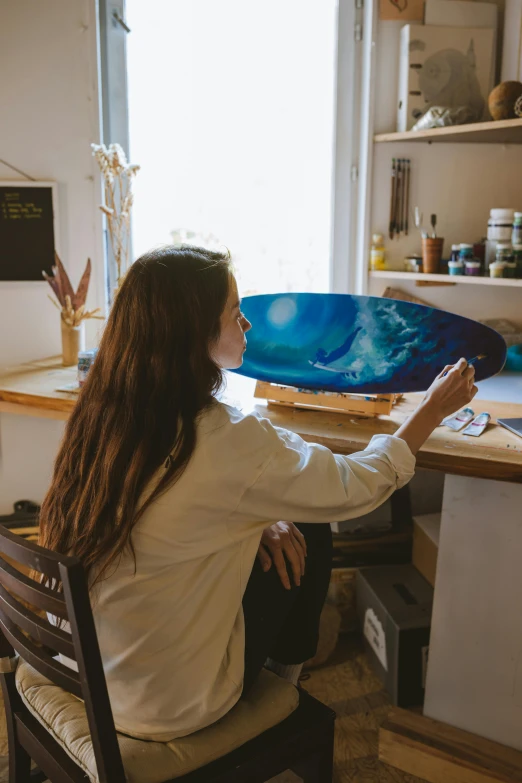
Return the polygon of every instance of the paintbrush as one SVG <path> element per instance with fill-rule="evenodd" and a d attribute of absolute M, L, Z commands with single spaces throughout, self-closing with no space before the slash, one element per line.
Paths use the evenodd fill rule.
<path fill-rule="evenodd" d="M 420 211 L 418 205 L 414 209 L 414 222 L 417 229 L 419 229 L 422 238 L 426 238 L 428 235 L 424 229 L 422 224 L 423 222 L 423 215 Z"/>
<path fill-rule="evenodd" d="M 396 166 L 396 159 L 392 158 L 391 192 L 390 211 L 389 232 L 389 236 L 392 240 L 394 236 L 395 226 L 395 212 L 397 179 Z"/>
<path fill-rule="evenodd" d="M 488 356 L 484 354 L 480 354 L 468 360 L 467 361 L 468 366 L 474 366 L 477 362 L 486 358 Z"/>
<path fill-rule="evenodd" d="M 484 354 L 480 354 L 468 360 L 467 361 L 467 367 L 472 366 L 473 366 L 478 362 L 488 357 Z M 445 377 L 448 373 L 448 371 L 444 372 L 443 377 Z"/>
<path fill-rule="evenodd" d="M 397 236 L 399 236 L 402 231 L 402 215 L 403 193 L 403 176 L 402 159 L 398 159 L 397 172 L 397 187 L 396 212 L 396 228 Z"/>
<path fill-rule="evenodd" d="M 404 189 L 405 193 L 404 200 L 404 232 L 408 237 L 408 214 L 410 207 L 410 160 L 409 158 L 405 161 L 406 165 L 406 171 L 404 183 Z"/>

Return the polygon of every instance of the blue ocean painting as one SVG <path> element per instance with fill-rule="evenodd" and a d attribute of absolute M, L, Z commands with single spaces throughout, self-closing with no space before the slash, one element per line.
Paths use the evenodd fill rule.
<path fill-rule="evenodd" d="M 426 390 L 445 365 L 455 363 L 461 356 L 470 359 L 483 356 L 475 365 L 477 381 L 499 373 L 505 362 L 506 346 L 502 337 L 492 329 L 472 320 L 430 307 L 387 298 L 334 294 L 284 293 L 245 297 L 242 301 L 242 310 L 252 325 L 242 367 L 236 372 L 256 379 L 308 389 L 367 394 L 378 393 L 400 393 Z"/>

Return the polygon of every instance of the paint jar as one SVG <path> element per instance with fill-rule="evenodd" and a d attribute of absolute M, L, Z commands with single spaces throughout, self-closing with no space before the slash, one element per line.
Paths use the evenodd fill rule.
<path fill-rule="evenodd" d="M 473 259 L 466 259 L 465 264 L 465 274 L 468 276 L 480 276 L 481 272 L 481 262 L 477 259 L 471 258 Z"/>
<path fill-rule="evenodd" d="M 522 244 L 522 212 L 515 212 L 514 215 L 511 238 L 512 245 L 518 245 Z"/>
<path fill-rule="evenodd" d="M 455 261 L 448 261 L 448 272 L 450 276 L 457 275 L 464 275 L 464 263 L 459 259 Z"/>
<path fill-rule="evenodd" d="M 488 223 L 487 240 L 506 242 L 511 240 L 511 235 L 513 227 L 514 215 L 515 213 L 513 209 L 491 209 Z"/>
<path fill-rule="evenodd" d="M 459 256 L 460 246 L 459 244 L 452 244 L 451 249 L 451 253 L 450 258 L 449 260 L 453 261 L 457 260 Z"/>
<path fill-rule="evenodd" d="M 413 254 L 405 257 L 405 271 L 410 272 L 423 272 L 422 261 L 422 256 L 415 254 Z"/>
<path fill-rule="evenodd" d="M 522 244 L 518 245 L 513 245 L 513 259 L 516 265 L 516 278 L 522 278 Z"/>
<path fill-rule="evenodd" d="M 504 274 L 505 263 L 500 261 L 495 261 L 490 264 L 489 269 L 489 273 L 491 278 L 503 278 Z"/>
<path fill-rule="evenodd" d="M 459 258 L 464 264 L 466 260 L 471 260 L 473 257 L 473 245 L 471 244 L 461 243 L 459 246 Z"/>
<path fill-rule="evenodd" d="M 517 265 L 515 261 L 505 262 L 504 277 L 509 278 L 515 278 L 516 276 Z"/>
<path fill-rule="evenodd" d="M 511 243 L 497 243 L 496 250 L 496 256 L 495 260 L 499 261 L 504 263 L 513 261 L 513 251 Z"/>
<path fill-rule="evenodd" d="M 483 268 L 485 263 L 486 243 L 486 239 L 484 237 L 481 241 L 473 244 L 473 257 L 481 262 Z"/>

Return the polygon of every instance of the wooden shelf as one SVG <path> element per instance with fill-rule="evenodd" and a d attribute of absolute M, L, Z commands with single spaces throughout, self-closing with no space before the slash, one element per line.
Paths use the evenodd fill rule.
<path fill-rule="evenodd" d="M 374 136 L 374 142 L 379 143 L 402 142 L 440 142 L 453 143 L 457 142 L 480 143 L 522 144 L 522 118 L 508 120 L 492 121 L 424 130 L 378 134 Z"/>
<path fill-rule="evenodd" d="M 428 282 L 444 284 L 458 284 L 489 285 L 509 287 L 522 287 L 522 279 L 493 278 L 487 277 L 478 277 L 462 275 L 454 275 L 402 272 L 398 270 L 386 270 L 382 271 L 369 271 L 370 278 L 392 279 L 397 280 Z"/>

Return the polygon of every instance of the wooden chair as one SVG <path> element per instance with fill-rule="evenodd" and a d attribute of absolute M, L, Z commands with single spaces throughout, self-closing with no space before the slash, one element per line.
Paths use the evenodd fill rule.
<path fill-rule="evenodd" d="M 239 725 L 234 713 L 245 708 L 242 700 L 223 718 L 212 726 L 170 743 L 145 742 L 116 733 L 83 568 L 76 558 L 58 555 L 18 536 L 0 525 L 0 677 L 5 700 L 9 745 L 9 782 L 17 783 L 48 779 L 54 783 L 75 783 L 93 781 L 104 783 L 159 783 L 154 758 L 190 756 L 191 770 L 169 775 L 161 780 L 175 780 L 179 783 L 261 783 L 287 769 L 292 769 L 307 783 L 329 783 L 332 779 L 334 712 L 304 691 L 297 692 L 290 684 L 268 672 L 262 688 L 272 690 L 267 702 L 253 700 L 246 714 L 257 721 L 277 703 L 287 711 L 274 717 L 262 731 L 231 751 L 215 752 L 213 760 L 202 766 L 197 754 L 219 740 L 232 740 L 228 725 L 237 738 L 238 724 L 243 732 L 250 719 L 239 713 Z M 61 591 L 55 591 L 28 576 L 28 568 L 61 585 Z M 46 612 L 69 623 L 70 632 L 49 622 Z M 77 662 L 78 672 L 56 660 L 57 653 Z M 31 759 L 39 767 L 31 776 Z M 296 702 L 288 706 L 288 692 Z M 12 566 L 14 560 L 26 573 Z"/>

